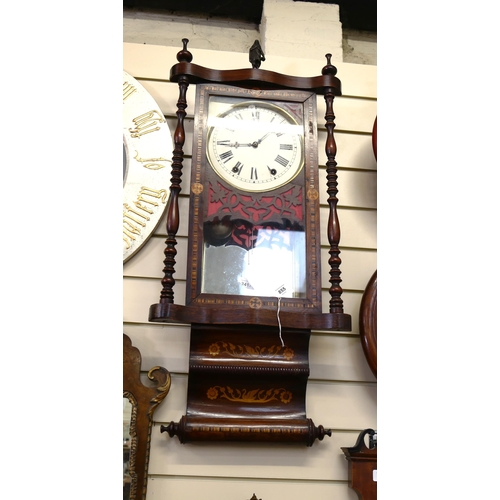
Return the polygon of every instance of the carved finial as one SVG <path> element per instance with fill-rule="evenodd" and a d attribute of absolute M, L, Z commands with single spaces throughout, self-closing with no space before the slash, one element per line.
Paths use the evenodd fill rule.
<path fill-rule="evenodd" d="M 186 37 L 182 41 L 183 45 L 183 49 L 177 53 L 177 58 L 178 62 L 191 62 L 193 58 L 192 54 L 191 54 L 187 48 L 187 45 L 189 41 Z"/>
<path fill-rule="evenodd" d="M 321 425 L 319 425 L 318 428 L 318 437 L 319 441 L 322 441 L 323 440 L 325 436 L 331 437 L 332 433 L 332 430 L 330 429 L 326 429 Z"/>
<path fill-rule="evenodd" d="M 257 499 L 256 495 L 254 494 L 256 493 L 254 493 L 250 500 L 260 500 L 262 499 Z"/>
<path fill-rule="evenodd" d="M 265 61 L 265 56 L 258 40 L 255 40 L 255 41 L 249 51 L 249 61 L 251 62 L 252 66 L 253 69 L 257 69 L 261 66 L 261 61 Z"/>
<path fill-rule="evenodd" d="M 330 74 L 335 76 L 337 72 L 337 68 L 333 65 L 331 64 L 331 60 L 332 54 L 329 53 L 325 55 L 327 62 L 326 66 L 324 66 L 322 70 L 322 74 L 325 75 Z"/>
<path fill-rule="evenodd" d="M 160 431 L 161 433 L 166 432 L 168 433 L 170 437 L 174 437 L 174 436 L 179 434 L 179 423 L 176 423 L 172 421 L 167 426 L 163 425 L 160 426 Z"/>

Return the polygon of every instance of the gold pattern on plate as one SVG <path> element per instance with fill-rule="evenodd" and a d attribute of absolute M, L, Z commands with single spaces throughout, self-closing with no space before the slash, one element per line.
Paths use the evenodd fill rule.
<path fill-rule="evenodd" d="M 292 393 L 284 388 L 274 389 L 255 389 L 251 390 L 243 389 L 241 390 L 228 387 L 215 386 L 208 389 L 207 393 L 207 397 L 212 400 L 225 398 L 230 401 L 244 403 L 267 403 L 271 401 L 279 401 L 287 405 L 292 399 Z"/>
<path fill-rule="evenodd" d="M 310 200 L 316 200 L 319 198 L 319 194 L 318 190 L 314 189 L 309 189 L 307 192 L 307 198 Z"/>
<path fill-rule="evenodd" d="M 235 345 L 230 342 L 218 341 L 209 346 L 208 350 L 211 355 L 215 357 L 222 353 L 233 357 L 260 358 L 271 358 L 282 357 L 288 360 L 293 359 L 295 355 L 293 349 L 276 345 L 268 347 L 263 347 L 257 346 L 253 347 L 246 345 Z"/>
<path fill-rule="evenodd" d="M 200 183 L 193 183 L 191 186 L 191 190 L 194 194 L 199 195 L 203 190 L 203 185 Z"/>
<path fill-rule="evenodd" d="M 159 158 L 154 158 L 144 159 L 140 157 L 139 158 L 139 154 L 136 150 L 136 156 L 133 158 L 140 163 L 142 163 L 142 166 L 148 169 L 153 170 L 159 170 L 163 168 L 167 165 L 163 165 L 159 163 L 157 163 L 161 161 L 164 162 L 170 162 L 172 161 L 161 157 Z"/>
<path fill-rule="evenodd" d="M 260 309 L 262 306 L 262 300 L 257 297 L 252 297 L 249 301 L 248 303 L 250 307 L 251 308 L 256 309 Z"/>
<path fill-rule="evenodd" d="M 159 123 L 163 123 L 166 121 L 162 115 L 156 110 L 151 110 L 141 115 L 136 117 L 132 120 L 135 125 L 135 129 L 129 128 L 132 137 L 139 138 L 146 134 L 154 132 L 160 130 Z"/>
<path fill-rule="evenodd" d="M 136 88 L 131 84 L 127 82 L 123 82 L 123 101 L 124 101 L 134 93 L 137 92 L 137 88 Z"/>
<path fill-rule="evenodd" d="M 149 215 L 153 214 L 152 207 L 158 207 L 159 203 L 153 200 L 160 200 L 162 204 L 166 204 L 168 192 L 165 189 L 157 190 L 142 186 L 133 207 L 128 204 L 123 204 L 123 238 L 127 249 L 130 248 L 132 241 L 136 239 L 135 235 L 140 236 L 142 228 L 146 227 L 146 221 L 150 220 Z"/>

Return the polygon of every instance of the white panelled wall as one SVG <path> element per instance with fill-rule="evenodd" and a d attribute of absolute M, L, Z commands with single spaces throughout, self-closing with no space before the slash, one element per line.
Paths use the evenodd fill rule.
<path fill-rule="evenodd" d="M 368 427 L 376 428 L 376 381 L 365 360 L 359 339 L 358 316 L 362 293 L 376 266 L 376 164 L 371 147 L 371 132 L 376 113 L 376 67 L 331 61 L 337 66 L 344 96 L 335 99 L 337 155 L 339 174 L 339 216 L 341 224 L 341 253 L 345 311 L 353 317 L 353 330 L 347 333 L 313 332 L 310 344 L 310 376 L 307 394 L 307 415 L 317 424 L 333 430 L 332 437 L 316 443 L 310 448 L 278 444 L 193 443 L 184 445 L 160 432 L 160 425 L 179 420 L 185 412 L 188 374 L 189 327 L 148 323 L 149 305 L 159 302 L 166 232 L 164 219 L 148 242 L 124 267 L 124 331 L 142 354 L 142 368 L 144 372 L 157 365 L 167 368 L 172 373 L 172 389 L 155 412 L 151 444 L 147 499 L 189 500 L 199 498 L 206 500 L 249 500 L 255 492 L 258 499 L 356 500 L 357 496 L 348 486 L 348 467 L 341 446 L 353 446 L 360 431 Z M 174 131 L 178 86 L 168 81 L 169 69 L 176 61 L 176 54 L 181 48 L 181 40 L 176 46 L 165 46 L 124 43 L 124 70 L 140 81 L 156 100 Z M 325 106 L 323 99 L 318 97 L 319 160 L 324 189 L 321 197 L 323 309 L 327 310 L 329 294 L 326 187 L 324 141 L 326 134 L 324 123 Z M 269 55 L 261 68 L 301 76 L 318 76 L 324 64 L 319 58 L 301 59 Z M 249 67 L 247 52 L 224 52 L 190 47 L 194 63 L 204 66 L 225 69 Z M 183 189 L 176 273 L 176 302 L 184 303 L 187 240 L 188 198 Z M 190 177 L 191 148 L 195 87 L 190 85 L 188 95 L 183 188 Z"/>

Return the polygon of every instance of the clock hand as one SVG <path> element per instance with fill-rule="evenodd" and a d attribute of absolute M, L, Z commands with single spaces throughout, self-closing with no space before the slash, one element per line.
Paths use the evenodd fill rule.
<path fill-rule="evenodd" d="M 251 143 L 241 144 L 237 142 L 233 142 L 235 143 L 229 143 L 228 146 L 231 147 L 237 148 L 240 147 L 250 147 L 254 146 L 255 143 Z"/>
<path fill-rule="evenodd" d="M 271 134 L 271 132 L 268 132 L 261 138 L 259 140 L 252 143 L 252 146 L 256 148 L 261 142 Z"/>

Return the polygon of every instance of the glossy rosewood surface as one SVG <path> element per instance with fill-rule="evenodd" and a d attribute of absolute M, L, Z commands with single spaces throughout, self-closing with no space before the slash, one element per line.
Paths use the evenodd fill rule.
<path fill-rule="evenodd" d="M 377 376 L 377 271 L 375 271 L 367 285 L 361 301 L 359 321 L 360 331 L 360 337 L 364 353 L 370 368 L 375 376 Z"/>
<path fill-rule="evenodd" d="M 206 68 L 192 63 L 181 62 L 172 67 L 170 74 L 170 80 L 176 82 L 184 75 L 189 75 L 189 78 L 192 83 L 203 83 L 214 82 L 225 83 L 236 86 L 250 88 L 256 87 L 264 89 L 278 88 L 285 88 L 299 90 L 305 90 L 313 92 L 317 94 L 324 94 L 327 88 L 332 88 L 335 95 L 341 96 L 341 83 L 339 79 L 331 74 L 312 77 L 303 77 L 289 76 L 266 70 L 254 69 L 219 70 Z"/>
<path fill-rule="evenodd" d="M 216 441 L 289 442 L 311 446 L 315 440 L 331 434 L 321 426 L 317 427 L 306 416 L 305 400 L 307 381 L 309 374 L 308 347 L 311 331 L 283 328 L 280 333 L 279 328 L 243 325 L 228 326 L 192 325 L 191 338 L 187 413 L 180 421 L 163 427 L 161 432 L 167 432 L 171 437 L 177 436 L 182 443 L 202 440 Z"/>
<path fill-rule="evenodd" d="M 216 303 L 210 306 L 204 307 L 186 306 L 167 303 L 154 304 L 149 307 L 149 321 L 156 322 L 189 324 L 194 323 L 217 324 L 259 324 L 267 326 L 278 326 L 277 305 L 274 310 L 268 309 L 255 309 L 250 306 L 251 297 L 242 298 L 242 305 L 246 304 L 246 308 L 238 307 L 230 307 L 222 308 Z M 291 328 L 347 331 L 351 331 L 351 316 L 343 313 L 320 313 L 314 312 L 308 313 L 303 311 L 299 312 L 281 311 L 279 317 L 282 326 Z"/>
<path fill-rule="evenodd" d="M 167 221 L 167 236 L 160 303 L 150 306 L 149 321 L 191 324 L 191 339 L 187 410 L 181 420 L 162 427 L 161 431 L 178 437 L 181 442 L 206 441 L 290 442 L 309 446 L 332 433 L 320 425 L 316 427 L 305 411 L 306 386 L 309 374 L 308 345 L 311 330 L 351 331 L 351 317 L 343 312 L 339 249 L 340 229 L 337 213 L 337 175 L 333 104 L 334 96 L 341 96 L 341 85 L 329 55 L 319 77 L 296 77 L 259 69 L 255 63 L 252 69 L 220 70 L 205 68 L 192 63 L 192 55 L 187 49 L 188 39 L 183 39 L 183 48 L 177 55 L 178 63 L 171 68 L 170 80 L 179 83 L 178 121 L 174 139 L 175 146 Z M 308 174 L 298 186 L 303 200 L 307 199 L 306 226 L 308 256 L 306 266 L 310 276 L 306 298 L 292 297 L 278 301 L 276 297 L 231 296 L 202 294 L 196 285 L 202 260 L 198 251 L 205 242 L 192 236 L 202 227 L 198 218 L 202 207 L 199 194 L 206 190 L 203 146 L 208 130 L 200 118 L 204 109 L 199 100 L 195 116 L 195 132 L 192 167 L 195 176 L 190 185 L 190 246 L 186 306 L 174 304 L 176 236 L 179 225 L 179 208 L 178 203 L 183 164 L 184 124 L 187 88 L 191 83 L 224 88 L 225 92 L 252 93 L 255 99 L 282 101 L 297 101 L 299 93 L 307 92 L 307 97 L 300 97 L 302 103 L 313 102 L 303 120 L 311 145 L 304 164 Z M 327 185 L 329 212 L 327 228 L 330 258 L 330 301 L 328 313 L 322 313 L 321 297 L 319 235 L 310 226 L 319 227 L 319 198 L 315 94 L 323 95 L 326 103 L 326 123 Z M 255 193 L 254 202 L 264 204 L 259 195 Z M 283 194 L 278 187 L 272 194 L 277 197 Z"/>
<path fill-rule="evenodd" d="M 185 135 L 183 123 L 186 105 L 186 91 L 189 83 L 209 83 L 230 84 L 241 88 L 287 90 L 304 90 L 325 96 L 327 111 L 325 116 L 327 132 L 326 152 L 328 157 L 327 168 L 327 184 L 329 211 L 327 230 L 330 247 L 330 298 L 329 313 L 322 314 L 320 287 L 314 287 L 316 300 L 312 301 L 313 311 L 308 305 L 299 307 L 283 302 L 282 306 L 288 314 L 283 314 L 284 325 L 289 327 L 324 329 L 347 331 L 351 329 L 351 317 L 343 313 L 343 307 L 340 271 L 340 228 L 337 212 L 337 191 L 336 146 L 333 134 L 334 125 L 333 98 L 341 94 L 341 82 L 336 76 L 337 70 L 331 63 L 331 54 L 326 55 L 327 63 L 322 69 L 320 77 L 297 77 L 254 68 L 233 70 L 219 70 L 202 67 L 192 63 L 192 55 L 187 48 L 188 39 L 183 39 L 183 48 L 177 55 L 178 63 L 171 68 L 171 80 L 179 82 L 178 123 L 174 137 L 175 148 L 172 166 L 172 181 L 167 219 L 167 236 L 160 303 L 150 306 L 149 320 L 155 322 L 212 323 L 239 323 L 256 322 L 267 326 L 276 324 L 274 317 L 279 302 L 266 300 L 260 306 L 268 312 L 251 310 L 250 298 L 232 306 L 232 311 L 227 310 L 209 297 L 196 299 L 197 312 L 190 306 L 195 305 L 191 296 L 187 299 L 188 308 L 174 304 L 176 236 L 179 225 L 179 212 L 178 201 L 182 171 L 183 149 Z M 315 257 L 314 262 L 314 277 L 320 276 L 319 259 Z M 315 213 L 310 218 L 315 223 L 318 218 Z M 313 196 L 320 197 L 316 190 Z M 318 169 L 317 163 L 311 170 Z M 310 128 L 316 129 L 313 122 Z"/>

